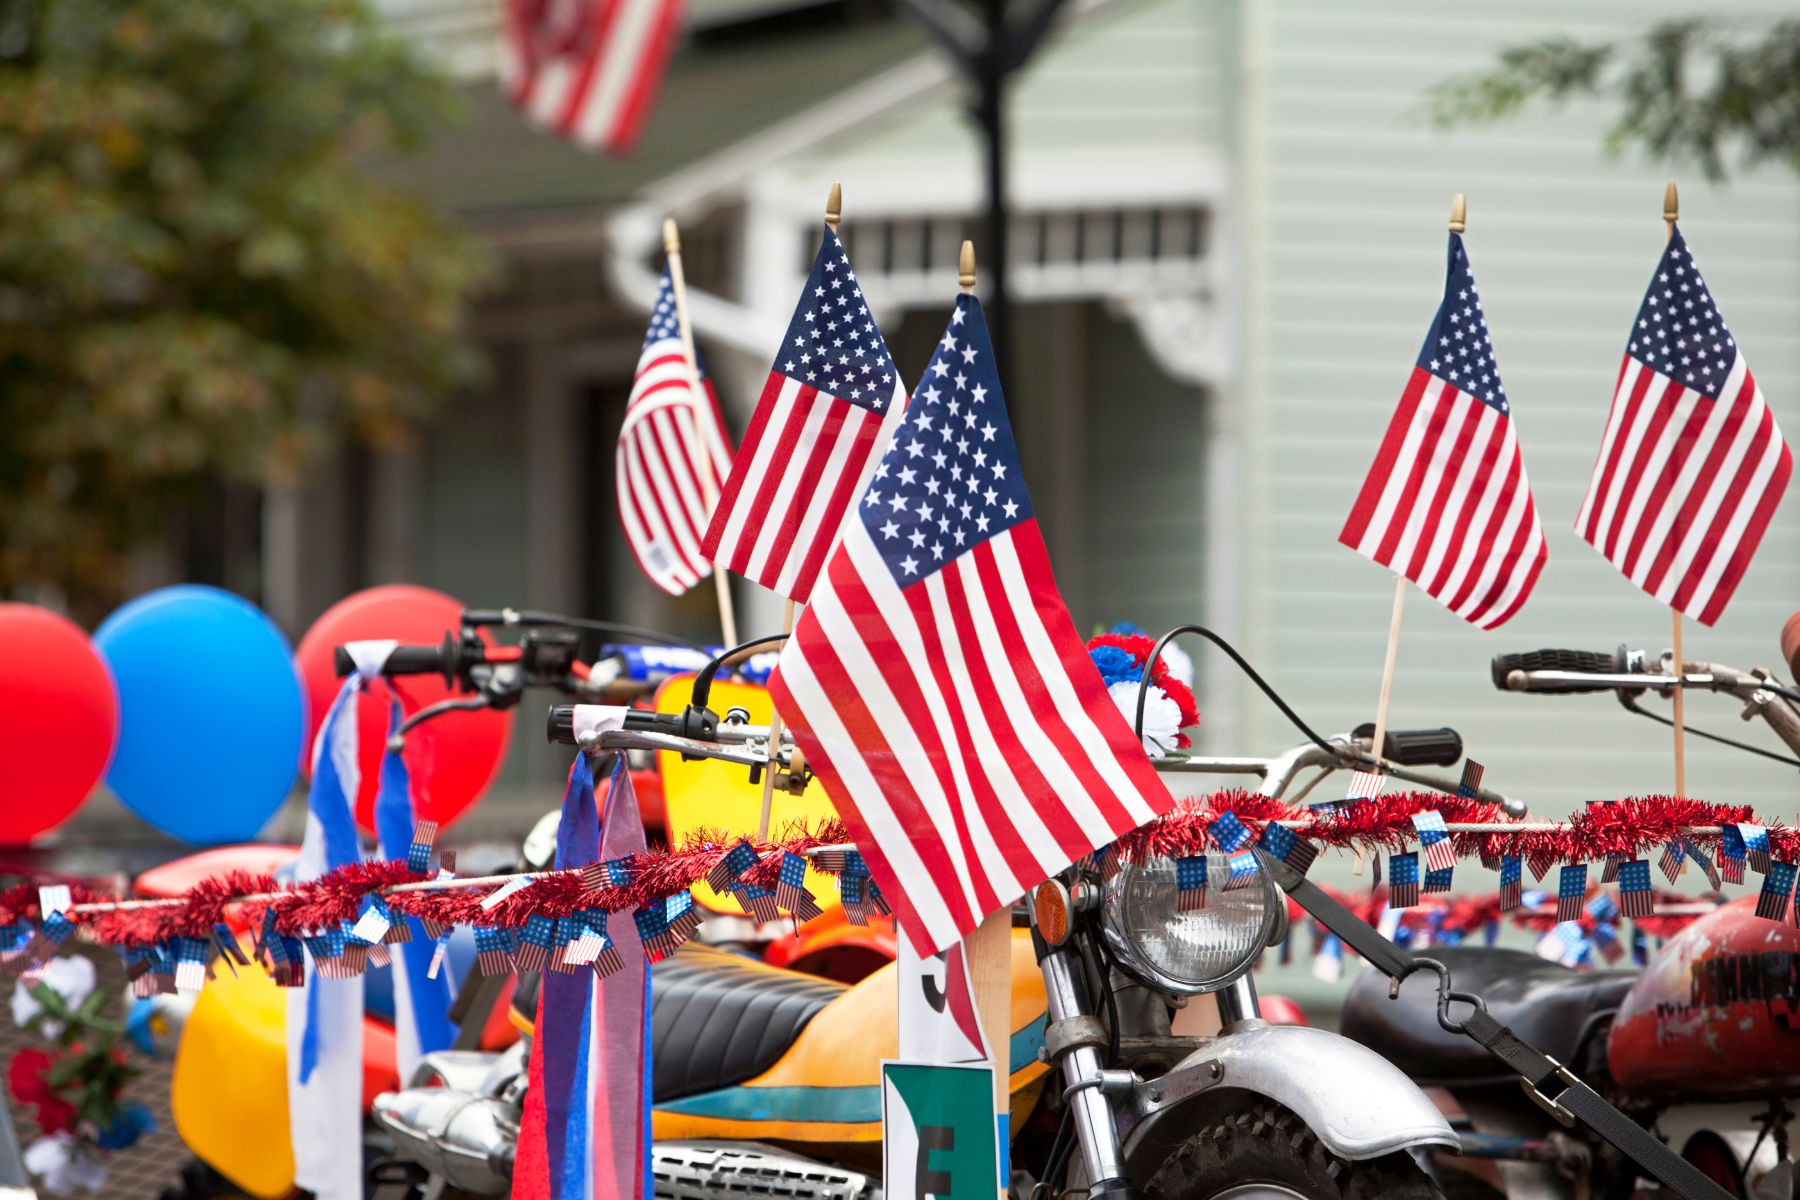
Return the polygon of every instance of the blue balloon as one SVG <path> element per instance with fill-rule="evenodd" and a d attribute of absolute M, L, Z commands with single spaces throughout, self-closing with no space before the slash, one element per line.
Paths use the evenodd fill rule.
<path fill-rule="evenodd" d="M 306 723 L 305 703 L 287 639 L 259 608 L 230 593 L 207 586 L 183 585 L 151 591 L 116 610 L 96 631 L 93 644 L 111 669 L 118 688 L 120 717 L 119 745 L 105 778 L 108 786 L 126 806 L 155 828 L 196 846 L 253 840 L 288 795 L 297 776 Z"/>

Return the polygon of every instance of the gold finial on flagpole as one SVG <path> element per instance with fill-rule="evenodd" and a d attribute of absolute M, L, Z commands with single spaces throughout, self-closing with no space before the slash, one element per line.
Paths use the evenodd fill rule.
<path fill-rule="evenodd" d="M 664 220 L 662 230 L 665 253 L 670 254 L 679 254 L 681 249 L 677 223 L 672 217 Z"/>
<path fill-rule="evenodd" d="M 973 242 L 965 239 L 961 245 L 959 260 L 959 282 L 963 291 L 970 292 L 975 287 L 976 277 L 975 253 Z"/>
<path fill-rule="evenodd" d="M 830 190 L 825 212 L 825 222 L 835 233 L 838 229 L 842 210 L 842 183 L 834 183 Z"/>
<path fill-rule="evenodd" d="M 1679 199 L 1677 185 L 1673 180 L 1666 184 L 1663 202 L 1663 218 L 1666 224 L 1669 235 L 1673 235 L 1675 224 L 1679 218 Z"/>
<path fill-rule="evenodd" d="M 1460 235 L 1466 230 L 1466 214 L 1467 208 L 1465 194 L 1457 193 L 1453 198 L 1448 225 L 1449 231 Z"/>

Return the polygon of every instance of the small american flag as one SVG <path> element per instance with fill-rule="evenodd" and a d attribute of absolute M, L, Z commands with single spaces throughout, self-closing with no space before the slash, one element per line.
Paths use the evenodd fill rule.
<path fill-rule="evenodd" d="M 1501 855 L 1500 860 L 1500 875 L 1499 894 L 1501 911 L 1509 911 L 1520 906 L 1522 899 L 1522 864 L 1518 855 Z"/>
<path fill-rule="evenodd" d="M 1556 919 L 1560 922 L 1577 921 L 1582 911 L 1587 889 L 1587 864 L 1582 863 L 1562 866 L 1558 882 Z"/>
<path fill-rule="evenodd" d="M 1388 867 L 1389 887 L 1389 907 L 1395 909 L 1408 908 L 1417 905 L 1420 892 L 1419 856 L 1412 852 L 1390 854 Z"/>
<path fill-rule="evenodd" d="M 784 852 L 782 862 L 779 868 L 774 896 L 777 905 L 788 912 L 798 921 L 803 923 L 818 917 L 822 912 L 811 893 L 803 886 L 808 865 L 805 858 L 791 852 Z"/>
<path fill-rule="evenodd" d="M 1648 916 L 1653 913 L 1653 896 L 1649 864 L 1647 860 L 1635 859 L 1618 864 L 1618 880 L 1620 892 L 1620 907 L 1623 915 L 1633 918 Z"/>
<path fill-rule="evenodd" d="M 1460 235 L 1451 233 L 1445 294 L 1387 432 L 1338 540 L 1368 558 L 1407 577 L 1457 615 L 1482 628 L 1495 628 L 1511 617 L 1526 600 L 1544 564 L 1547 551 L 1477 291 Z"/>
<path fill-rule="evenodd" d="M 1177 890 L 1177 910 L 1181 912 L 1199 911 L 1205 908 L 1208 878 L 1208 864 L 1204 854 L 1175 859 Z"/>
<path fill-rule="evenodd" d="M 1415 814 L 1412 820 L 1419 837 L 1429 869 L 1436 871 L 1445 871 L 1453 869 L 1456 863 L 1456 856 L 1442 814 L 1435 809 Z"/>
<path fill-rule="evenodd" d="M 806 602 L 845 523 L 846 514 L 864 491 L 871 471 L 898 425 L 907 400 L 897 368 L 875 323 L 836 233 L 827 226 L 810 274 L 706 533 L 703 551 L 707 558 L 797 602 Z M 941 410 L 946 393 L 954 397 L 953 378 L 934 361 L 932 375 L 922 387 Z M 958 362 L 957 378 L 964 378 L 969 365 Z"/>
<path fill-rule="evenodd" d="M 505 35 L 502 47 L 502 82 L 510 100 L 532 123 L 580 145 L 618 155 L 630 151 L 637 142 L 681 30 L 684 6 L 680 0 L 505 0 Z"/>
<path fill-rule="evenodd" d="M 1353 774 L 1346 795 L 1346 801 L 1373 800 L 1384 793 L 1389 777 L 1377 771 L 1359 770 Z"/>
<path fill-rule="evenodd" d="M 1105 687 L 1057 591 L 1022 473 L 980 304 L 962 295 L 929 369 L 846 529 L 769 684 L 775 700 L 854 837 L 907 936 L 925 954 L 941 950 L 1040 881 L 1165 811 L 1174 803 Z"/>
<path fill-rule="evenodd" d="M 716 496 L 733 458 L 711 384 L 702 377 L 703 396 L 694 397 L 669 271 L 665 267 L 626 407 L 615 458 L 615 486 L 620 517 L 629 543 L 645 575 L 667 592 L 679 596 L 709 575 L 711 567 L 700 546 L 711 513 L 705 500 Z M 703 435 L 696 432 L 696 407 L 704 416 Z"/>
<path fill-rule="evenodd" d="M 1760 890 L 1755 911 L 1758 916 L 1771 920 L 1781 921 L 1786 913 L 1790 897 L 1795 888 L 1796 868 L 1793 864 L 1772 859 Z"/>
<path fill-rule="evenodd" d="M 1743 575 L 1787 485 L 1792 467 L 1790 451 L 1679 230 L 1674 229 L 1631 330 L 1597 459 L 1575 529 L 1644 592 L 1709 626 L 1717 621 Z"/>

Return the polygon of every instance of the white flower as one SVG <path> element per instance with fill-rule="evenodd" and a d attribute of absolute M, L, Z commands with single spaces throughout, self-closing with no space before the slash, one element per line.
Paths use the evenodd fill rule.
<path fill-rule="evenodd" d="M 1173 752 L 1178 748 L 1176 739 L 1180 729 L 1180 708 L 1159 686 L 1151 685 L 1145 700 L 1143 727 L 1143 742 L 1146 753 L 1155 756 Z M 1121 681 L 1110 685 L 1108 690 L 1130 727 L 1135 725 L 1140 684 L 1134 681 Z"/>
<path fill-rule="evenodd" d="M 1169 673 L 1191 690 L 1194 686 L 1195 670 L 1193 660 L 1187 652 L 1172 641 L 1163 649 L 1160 660 Z"/>
<path fill-rule="evenodd" d="M 73 1137 L 65 1131 L 38 1138 L 26 1148 L 23 1155 L 24 1166 L 32 1174 L 41 1177 L 46 1191 L 56 1194 L 67 1194 L 79 1186 L 90 1192 L 98 1192 L 106 1180 L 106 1169 L 78 1147 Z"/>
<path fill-rule="evenodd" d="M 30 991 L 35 982 L 45 983 L 55 991 L 70 1010 L 78 1009 L 94 990 L 96 984 L 95 967 L 92 960 L 78 955 L 52 958 L 34 979 L 22 979 L 16 984 L 11 1000 L 11 1012 L 16 1023 L 23 1026 L 43 1011 L 43 1006 Z M 54 1038 L 60 1034 L 61 1023 L 47 1019 L 40 1028 L 45 1037 Z"/>

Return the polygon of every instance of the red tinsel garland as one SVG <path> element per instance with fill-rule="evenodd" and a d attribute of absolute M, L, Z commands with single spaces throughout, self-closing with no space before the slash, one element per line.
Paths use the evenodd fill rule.
<path fill-rule="evenodd" d="M 1327 814 L 1243 791 L 1222 791 L 1205 798 L 1181 800 L 1165 816 L 1119 839 L 1118 848 L 1129 862 L 1152 856 L 1180 857 L 1205 852 L 1212 823 L 1228 810 L 1258 833 L 1271 820 L 1300 824 L 1302 837 L 1323 845 L 1392 851 L 1416 841 L 1415 814 L 1436 810 L 1450 824 L 1507 824 L 1497 805 L 1433 792 L 1395 793 Z M 279 896 L 245 904 L 253 926 L 271 909 L 280 932 L 292 934 L 355 919 L 367 895 L 395 885 L 424 881 L 401 862 L 371 862 L 341 868 L 305 884 L 281 887 L 270 877 L 233 872 L 200 882 L 174 902 L 75 914 L 94 941 L 121 946 L 149 946 L 175 936 L 206 937 L 231 905 L 252 894 L 279 892 Z M 472 923 L 516 929 L 534 914 L 559 918 L 581 910 L 626 911 L 686 890 L 705 877 L 741 837 L 701 830 L 674 848 L 657 848 L 630 859 L 630 882 L 587 890 L 576 873 L 540 872 L 531 886 L 484 910 L 480 904 L 499 884 L 388 894 L 391 909 L 447 925 Z M 1610 854 L 1637 854 L 1678 838 L 1716 848 L 1721 836 L 1686 831 L 1756 820 L 1750 807 L 1655 796 L 1591 805 L 1557 829 L 1452 834 L 1459 856 L 1512 854 L 1564 863 L 1596 861 Z M 777 838 L 754 846 L 760 860 L 743 876 L 748 883 L 771 887 L 785 854 L 800 854 L 850 840 L 848 830 L 837 820 L 811 827 L 793 824 Z M 26 883 L 0 892 L 0 926 L 38 918 L 36 886 Z M 1773 857 L 1791 862 L 1800 856 L 1800 830 L 1766 822 Z M 104 903 L 111 899 L 90 886 L 72 886 L 75 904 Z"/>

